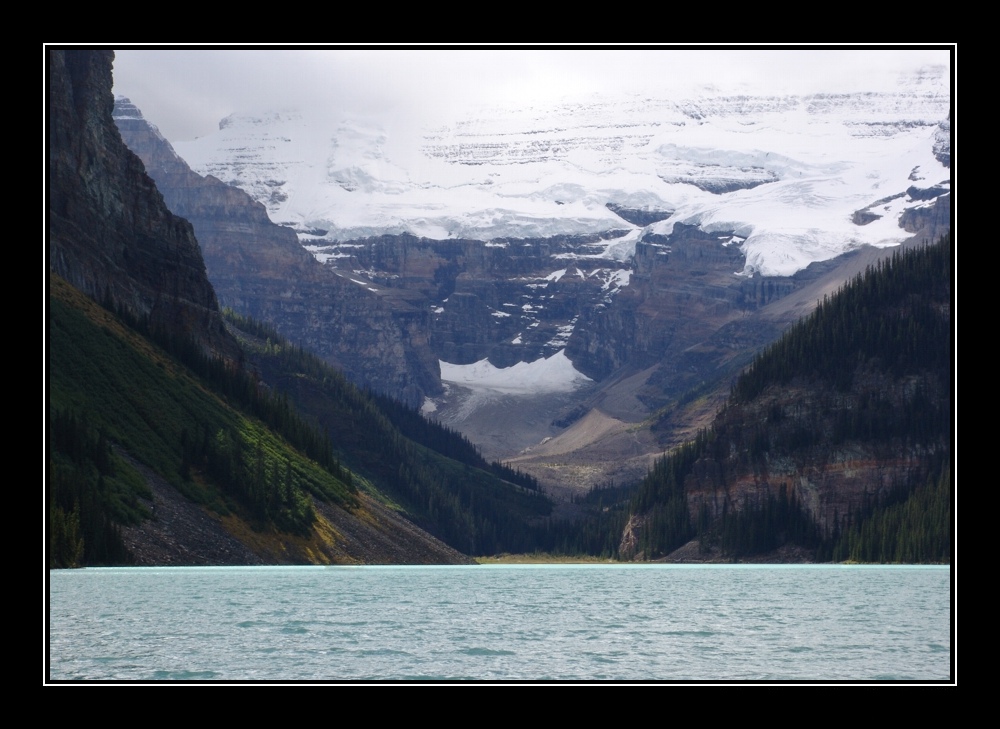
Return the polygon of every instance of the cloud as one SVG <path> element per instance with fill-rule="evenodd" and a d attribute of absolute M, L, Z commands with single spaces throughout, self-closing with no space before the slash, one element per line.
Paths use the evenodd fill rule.
<path fill-rule="evenodd" d="M 740 50 L 658 48 L 639 50 L 609 48 L 588 50 L 436 49 L 299 49 L 278 47 L 261 50 L 223 49 L 171 49 L 139 50 L 126 48 L 116 51 L 115 92 L 129 96 L 169 140 L 180 141 L 212 133 L 221 119 L 231 112 L 292 107 L 313 108 L 330 115 L 354 114 L 396 118 L 401 122 L 445 119 L 471 104 L 539 104 L 553 98 L 614 91 L 657 94 L 712 88 L 741 93 L 804 93 L 814 91 L 877 90 L 893 80 L 900 71 L 949 62 L 949 51 L 888 49 Z"/>

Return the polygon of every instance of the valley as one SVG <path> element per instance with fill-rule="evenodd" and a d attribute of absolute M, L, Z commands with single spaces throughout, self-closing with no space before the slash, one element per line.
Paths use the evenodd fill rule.
<path fill-rule="evenodd" d="M 717 91 L 680 99 L 599 98 L 506 110 L 473 110 L 447 124 L 404 133 L 396 125 L 347 119 L 322 123 L 303 110 L 235 114 L 221 121 L 218 133 L 176 145 L 193 170 L 239 187 L 267 209 L 270 218 L 293 229 L 303 247 L 337 280 L 328 287 L 404 322 L 395 338 L 364 349 L 367 362 L 381 356 L 386 366 L 346 365 L 355 380 L 396 396 L 470 438 L 491 458 L 515 462 L 555 489 L 580 492 L 602 483 L 638 479 L 656 456 L 683 441 L 724 397 L 732 379 L 757 351 L 871 262 L 905 240 L 933 240 L 947 229 L 950 201 L 947 167 L 947 94 L 936 69 L 925 69 L 881 93 L 740 97 Z M 303 339 L 303 329 L 286 314 L 223 283 L 209 258 L 209 272 L 224 303 L 272 322 L 295 342 Z M 323 334 L 309 334 L 310 347 L 342 367 L 352 355 L 332 352 L 326 341 L 356 341 L 364 326 L 330 321 Z M 574 386 L 552 393 L 542 364 L 562 352 L 576 373 Z M 518 392 L 505 391 L 474 373 L 486 364 L 519 380 Z M 397 384 L 389 386 L 382 374 L 395 361 Z M 700 406 L 703 414 L 685 412 L 681 398 Z M 228 280 L 247 278 L 246 268 L 224 274 Z"/>
<path fill-rule="evenodd" d="M 223 119 L 216 134 L 172 145 L 126 96 L 111 97 L 110 58 L 79 51 L 62 58 L 50 121 L 50 296 L 59 324 L 50 417 L 74 439 L 113 444 L 114 468 L 99 454 L 95 471 L 68 451 L 55 458 L 62 560 L 72 563 L 81 487 L 131 554 L 150 563 L 460 562 L 472 555 L 537 551 L 642 560 L 668 559 L 675 548 L 744 557 L 783 547 L 830 558 L 861 553 L 845 535 L 906 499 L 938 499 L 949 477 L 947 365 L 870 348 L 878 333 L 842 340 L 857 353 L 833 376 L 808 369 L 824 333 L 786 353 L 754 395 L 739 395 L 748 375 L 804 325 L 826 332 L 817 316 L 848 289 L 901 270 L 920 272 L 919 283 L 894 281 L 899 300 L 875 299 L 837 320 L 840 328 L 897 327 L 924 287 L 936 310 L 920 310 L 927 329 L 893 336 L 897 347 L 948 348 L 950 284 L 941 282 L 951 255 L 951 125 L 946 68 L 900 74 L 895 89 L 841 94 L 738 95 L 713 89 L 688 98 L 605 98 L 490 111 L 464 109 L 447 123 L 406 130 L 385 120 L 319 119 L 306 111 L 237 112 Z M 158 367 L 200 381 L 210 397 L 198 401 L 143 362 L 147 348 L 166 348 Z M 121 350 L 123 364 L 99 373 L 70 364 Z M 135 386 L 108 411 L 97 392 L 133 377 Z M 937 541 L 904 553 L 936 559 L 944 552 Z M 142 389 L 158 392 L 163 424 L 143 401 Z M 884 411 L 933 413 L 932 421 L 891 419 Z M 932 240 L 944 251 L 928 263 L 922 247 Z M 124 495 L 100 496 L 105 477 Z M 766 522 L 767 539 L 745 536 Z M 104 305 L 85 304 L 70 288 Z"/>

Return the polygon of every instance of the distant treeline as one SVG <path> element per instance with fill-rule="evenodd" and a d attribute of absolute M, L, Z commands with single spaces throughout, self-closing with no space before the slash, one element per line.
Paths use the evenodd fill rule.
<path fill-rule="evenodd" d="M 747 403 L 772 385 L 786 385 L 796 376 L 823 380 L 842 392 L 850 390 L 856 376 L 863 374 L 865 365 L 883 371 L 898 379 L 910 373 L 926 371 L 947 375 L 950 365 L 950 275 L 951 253 L 950 238 L 943 238 L 936 244 L 900 252 L 869 267 L 831 297 L 825 297 L 813 313 L 789 329 L 781 339 L 757 356 L 733 388 L 732 402 Z"/>

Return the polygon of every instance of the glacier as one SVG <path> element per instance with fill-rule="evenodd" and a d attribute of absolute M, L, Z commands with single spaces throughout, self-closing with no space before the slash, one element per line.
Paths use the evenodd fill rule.
<path fill-rule="evenodd" d="M 893 90 L 797 95 L 758 95 L 704 90 L 687 98 L 660 98 L 626 93 L 594 95 L 519 108 L 508 106 L 466 108 L 438 126 L 408 127 L 394 119 L 344 114 L 339 118 L 320 117 L 295 109 L 235 113 L 223 119 L 217 132 L 173 147 L 195 170 L 241 188 L 265 205 L 272 220 L 295 228 L 303 244 L 321 260 L 332 255 L 329 245 L 377 235 L 406 233 L 437 240 L 461 238 L 485 241 L 606 233 L 603 249 L 591 257 L 627 262 L 646 233 L 669 234 L 676 223 L 734 233 L 747 262 L 740 274 L 787 275 L 863 245 L 894 246 L 910 236 L 897 225 L 902 212 L 923 203 L 902 194 L 909 188 L 949 187 L 950 171 L 941 161 L 950 155 L 950 89 L 946 67 L 934 67 L 901 77 Z M 624 209 L 662 211 L 666 218 L 644 226 L 627 222 L 608 206 Z M 864 226 L 853 221 L 859 209 L 873 212 Z"/>
<path fill-rule="evenodd" d="M 485 359 L 465 366 L 439 361 L 442 382 L 464 386 L 472 390 L 484 390 L 507 394 L 530 395 L 570 392 L 593 381 L 577 370 L 562 349 L 547 358 L 541 358 L 533 362 L 520 362 L 510 367 L 498 368 Z"/>

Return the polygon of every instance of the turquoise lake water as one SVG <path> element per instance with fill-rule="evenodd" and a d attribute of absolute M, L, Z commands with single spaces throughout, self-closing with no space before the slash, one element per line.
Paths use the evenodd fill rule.
<path fill-rule="evenodd" d="M 50 571 L 47 676 L 48 681 L 468 681 L 722 681 L 845 682 L 868 681 L 937 682 L 951 680 L 951 571 L 947 566 L 719 565 L 494 565 L 453 567 L 272 567 L 112 568 Z"/>

